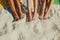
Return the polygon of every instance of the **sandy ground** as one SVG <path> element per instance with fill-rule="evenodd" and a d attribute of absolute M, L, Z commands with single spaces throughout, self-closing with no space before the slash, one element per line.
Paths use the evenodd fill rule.
<path fill-rule="evenodd" d="M 0 9 L 0 40 L 60 40 L 60 8 L 59 10 L 60 6 L 58 5 L 53 5 L 51 9 L 50 13 L 49 17 L 50 15 L 50 19 L 46 20 L 39 20 L 38 17 L 38 15 L 35 21 L 34 19 L 32 22 L 26 22 L 26 16 L 25 14 L 25 18 L 20 20 L 16 22 L 13 22 L 13 18 L 11 14 L 6 10 L 2 9 Z"/>

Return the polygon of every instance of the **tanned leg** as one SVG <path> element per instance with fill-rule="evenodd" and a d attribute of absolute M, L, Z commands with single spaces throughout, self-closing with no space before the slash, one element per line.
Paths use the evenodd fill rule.
<path fill-rule="evenodd" d="M 35 0 L 34 1 L 34 11 L 32 17 L 33 21 L 36 17 L 37 11 L 37 7 L 38 3 L 37 2 L 39 1 Z"/>
<path fill-rule="evenodd" d="M 46 0 L 42 0 L 42 3 L 39 15 L 39 19 L 43 20 L 44 13 L 46 4 Z"/>
<path fill-rule="evenodd" d="M 24 15 L 21 8 L 21 4 L 20 4 L 19 0 L 15 0 L 15 3 L 18 5 L 16 5 L 18 9 L 20 19 L 24 18 Z"/>
<path fill-rule="evenodd" d="M 31 9 L 30 4 L 30 0 L 27 0 L 28 12 L 28 21 L 31 21 L 32 19 Z"/>
<path fill-rule="evenodd" d="M 18 21 L 19 17 L 17 13 L 15 8 L 14 1 L 13 0 L 9 0 L 9 3 L 12 10 L 14 14 L 15 18 L 16 21 L 17 19 Z"/>
<path fill-rule="evenodd" d="M 44 19 L 50 18 L 48 17 L 49 13 L 50 9 L 51 9 L 51 5 L 53 4 L 53 0 L 49 0 L 46 10 L 44 15 Z"/>

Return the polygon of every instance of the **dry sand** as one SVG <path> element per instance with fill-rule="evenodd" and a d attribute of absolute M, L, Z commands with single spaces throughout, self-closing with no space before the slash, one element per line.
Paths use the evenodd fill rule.
<path fill-rule="evenodd" d="M 31 22 L 26 22 L 26 16 L 25 14 L 25 18 L 20 20 L 16 22 L 11 22 L 13 21 L 13 17 L 12 16 L 7 10 L 1 9 L 0 10 L 0 40 L 60 40 L 60 8 L 59 10 L 60 6 L 58 5 L 53 5 L 51 9 L 50 13 L 49 17 L 50 15 L 50 19 L 46 20 L 39 20 L 38 18 L 35 20 Z M 38 17 L 38 16 L 37 15 L 37 17 Z"/>

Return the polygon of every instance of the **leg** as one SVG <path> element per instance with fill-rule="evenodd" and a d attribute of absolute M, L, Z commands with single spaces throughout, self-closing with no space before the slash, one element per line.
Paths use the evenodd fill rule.
<path fill-rule="evenodd" d="M 32 19 L 32 17 L 30 5 L 30 0 L 27 0 L 28 12 L 28 21 L 31 21 Z"/>
<path fill-rule="evenodd" d="M 19 18 L 19 17 L 17 13 L 15 8 L 14 1 L 13 0 L 9 0 L 9 3 L 12 10 L 15 16 L 16 20 L 20 19 Z"/>
<path fill-rule="evenodd" d="M 18 5 L 16 5 L 18 9 L 20 19 L 24 18 L 24 15 L 21 8 L 21 4 L 20 4 L 19 0 L 15 0 L 15 3 Z"/>
<path fill-rule="evenodd" d="M 53 0 L 49 0 L 49 2 L 47 1 L 48 4 L 44 15 L 44 19 L 50 18 L 48 17 L 49 13 L 50 9 L 51 9 L 51 5 L 53 4 Z"/>
<path fill-rule="evenodd" d="M 42 3 L 39 15 L 39 19 L 41 19 L 42 21 L 44 14 L 46 4 L 46 0 L 42 0 Z"/>
<path fill-rule="evenodd" d="M 37 2 L 39 1 L 35 0 L 34 1 L 34 12 L 32 16 L 33 20 L 36 18 L 37 10 Z"/>

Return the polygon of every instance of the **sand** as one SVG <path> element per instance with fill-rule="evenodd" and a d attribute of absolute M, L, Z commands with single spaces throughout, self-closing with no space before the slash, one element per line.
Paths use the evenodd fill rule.
<path fill-rule="evenodd" d="M 39 21 L 38 16 L 37 16 L 36 20 L 34 20 L 30 22 L 26 22 L 26 14 L 24 18 L 25 19 L 18 20 L 20 21 L 13 22 L 13 20 L 14 20 L 12 16 L 8 11 L 4 9 L 0 9 L 0 40 L 60 40 L 60 8 L 59 10 L 60 6 L 58 5 L 54 5 L 51 7 L 51 11 L 49 12 L 50 14 L 49 13 L 50 19 L 44 20 L 40 20 Z"/>

